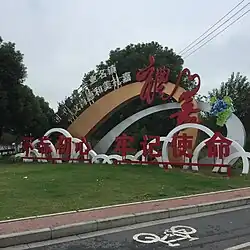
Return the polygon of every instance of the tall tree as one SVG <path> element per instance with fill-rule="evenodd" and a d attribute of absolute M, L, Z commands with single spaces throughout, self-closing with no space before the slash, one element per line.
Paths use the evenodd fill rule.
<path fill-rule="evenodd" d="M 27 76 L 27 70 L 23 62 L 23 54 L 15 48 L 15 44 L 10 42 L 4 42 L 0 38 L 0 138 L 3 132 L 3 131 L 13 133 L 17 135 L 31 134 L 35 136 L 42 136 L 46 130 L 50 128 L 53 123 L 54 115 L 53 110 L 49 108 L 49 104 L 45 102 L 43 98 L 35 96 L 30 88 L 23 84 Z"/>
<path fill-rule="evenodd" d="M 12 115 L 11 116 L 11 124 L 9 124 L 9 129 L 16 134 L 21 135 L 31 135 L 36 137 L 41 136 L 51 127 L 52 119 L 53 119 L 52 114 L 53 110 L 49 108 L 47 103 L 40 97 L 36 97 L 31 89 L 27 86 L 23 85 L 20 85 L 11 90 L 12 94 L 9 100 L 9 111 Z"/>
<path fill-rule="evenodd" d="M 135 79 L 136 70 L 143 68 L 148 65 L 149 61 L 149 56 L 152 55 L 154 56 L 156 61 L 155 66 L 158 67 L 165 66 L 171 69 L 170 81 L 175 81 L 178 74 L 181 71 L 184 60 L 179 56 L 171 49 L 162 46 L 156 42 L 149 43 L 130 44 L 126 48 L 122 49 L 118 48 L 114 50 L 110 51 L 109 58 L 106 62 L 106 66 L 107 65 L 117 64 L 117 68 L 118 74 L 122 74 L 124 72 L 128 71 L 132 73 L 132 80 L 134 83 Z M 96 67 L 97 69 L 106 67 L 102 63 Z"/>
<path fill-rule="evenodd" d="M 12 90 L 17 87 L 17 85 L 23 83 L 26 78 L 27 74 L 26 68 L 23 62 L 23 56 L 20 51 L 15 49 L 15 44 L 10 42 L 4 42 L 0 36 L 0 117 L 1 115 L 0 124 L 0 136 L 2 135 L 3 129 L 8 127 L 11 123 L 11 119 L 12 115 L 9 109 L 9 101 L 12 97 Z"/>
<path fill-rule="evenodd" d="M 215 96 L 218 98 L 222 98 L 225 96 L 229 96 L 232 98 L 234 105 L 235 110 L 235 114 L 241 119 L 244 119 L 247 114 L 249 113 L 250 105 L 249 93 L 250 89 L 250 84 L 247 78 L 247 77 L 242 75 L 238 72 L 239 73 L 232 73 L 231 75 L 226 82 L 222 82 L 219 89 L 213 89 L 210 93 L 209 91 L 209 96 Z"/>
<path fill-rule="evenodd" d="M 247 140 L 246 147 L 249 151 L 250 149 L 250 122 L 249 124 L 250 116 L 250 100 L 249 96 L 250 90 L 250 84 L 247 78 L 247 77 L 242 75 L 238 72 L 239 73 L 232 73 L 231 75 L 226 82 L 222 82 L 219 89 L 214 89 L 210 92 L 209 93 L 209 97 L 214 96 L 218 98 L 222 98 L 225 96 L 230 96 L 233 102 L 235 110 L 235 114 L 237 115 L 244 125 L 246 130 L 247 136 Z"/>

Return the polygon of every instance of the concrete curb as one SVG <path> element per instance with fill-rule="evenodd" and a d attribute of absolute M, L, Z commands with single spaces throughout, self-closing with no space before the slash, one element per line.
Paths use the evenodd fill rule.
<path fill-rule="evenodd" d="M 42 229 L 9 234 L 4 235 L 0 235 L 0 248 L 43 241 L 50 240 L 92 232 L 100 230 L 108 229 L 136 224 L 137 223 L 149 222 L 149 221 L 165 219 L 174 217 L 206 212 L 242 206 L 250 204 L 250 197 L 246 197 L 242 198 L 239 198 L 217 202 L 200 204 L 201 205 L 192 205 L 166 209 L 162 210 L 131 214 L 103 219 L 99 219 L 94 221 L 89 221 L 55 227 Z"/>

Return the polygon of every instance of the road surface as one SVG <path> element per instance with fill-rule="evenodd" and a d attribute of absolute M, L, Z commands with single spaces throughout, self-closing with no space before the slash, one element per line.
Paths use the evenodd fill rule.
<path fill-rule="evenodd" d="M 87 234 L 79 236 L 79 240 L 70 242 L 66 242 L 46 247 L 47 250 L 134 250 L 148 250 L 179 249 L 190 249 L 195 250 L 199 249 L 206 250 L 223 250 L 250 241 L 250 206 L 244 206 L 246 207 L 230 209 L 223 211 L 211 212 L 183 217 L 169 219 L 120 228 Z M 187 234 L 188 230 L 190 233 L 196 231 L 194 234 Z M 151 235 L 144 235 L 141 233 L 148 233 Z M 165 234 L 163 232 L 168 229 Z M 141 243 L 146 241 L 149 243 Z"/>

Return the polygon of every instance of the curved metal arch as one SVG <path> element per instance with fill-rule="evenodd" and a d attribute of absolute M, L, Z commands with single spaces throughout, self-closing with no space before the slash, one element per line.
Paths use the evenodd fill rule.
<path fill-rule="evenodd" d="M 147 116 L 161 111 L 168 110 L 176 109 L 180 109 L 180 104 L 178 103 L 165 103 L 167 104 L 162 104 L 151 107 L 138 112 L 127 118 L 117 125 L 112 129 L 95 145 L 94 150 L 98 153 L 106 153 L 116 138 L 118 136 L 125 130 L 134 123 Z"/>
<path fill-rule="evenodd" d="M 94 149 L 97 153 L 106 153 L 114 141 L 116 137 L 120 135 L 123 131 L 137 121 L 151 114 L 166 110 L 176 109 L 180 108 L 180 103 L 167 103 L 148 108 L 137 113 L 129 117 L 120 123 L 112 129 L 97 143 Z M 243 148 L 245 143 L 246 133 L 243 125 L 238 117 L 233 113 L 232 116 L 228 120 L 226 124 L 227 132 L 227 137 L 239 143 Z M 198 102 L 198 108 L 203 111 L 209 112 L 210 108 L 210 103 Z M 201 161 L 208 160 L 210 159 L 205 158 Z M 232 153 L 235 151 L 232 147 Z"/>

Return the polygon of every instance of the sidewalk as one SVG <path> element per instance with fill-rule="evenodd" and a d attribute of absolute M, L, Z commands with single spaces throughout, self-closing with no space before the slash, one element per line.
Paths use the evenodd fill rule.
<path fill-rule="evenodd" d="M 18 220 L 6 221 L 0 221 L 0 235 L 7 234 L 16 233 L 34 230 L 48 228 L 52 228 L 60 226 L 83 222 L 94 221 L 99 219 L 103 219 L 107 218 L 134 214 L 137 213 L 150 212 L 191 205 L 200 205 L 209 203 L 220 202 L 231 200 L 238 199 L 250 198 L 250 188 L 243 188 L 241 189 L 225 191 L 189 196 L 174 198 L 151 201 L 141 202 L 119 205 L 84 210 L 78 211 L 74 211 L 66 213 L 62 213 L 53 215 L 48 215 L 26 218 Z"/>

